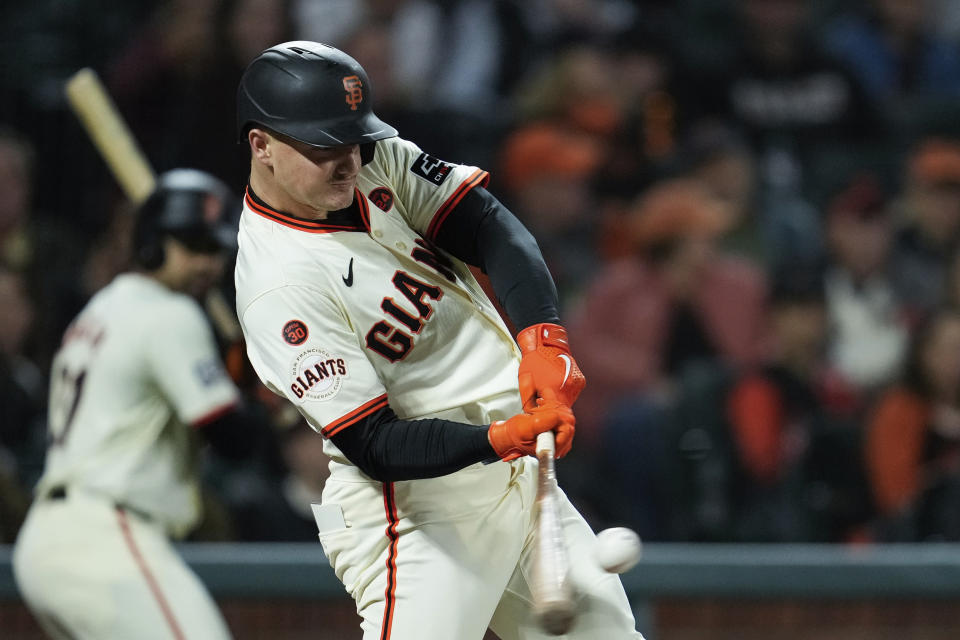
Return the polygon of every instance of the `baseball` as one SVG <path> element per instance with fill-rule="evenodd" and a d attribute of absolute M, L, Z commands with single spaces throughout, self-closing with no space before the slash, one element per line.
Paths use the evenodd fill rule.
<path fill-rule="evenodd" d="M 642 548 L 641 541 L 637 533 L 626 527 L 612 527 L 598 533 L 594 550 L 594 556 L 599 566 L 609 573 L 624 573 L 633 567 L 639 560 Z"/>

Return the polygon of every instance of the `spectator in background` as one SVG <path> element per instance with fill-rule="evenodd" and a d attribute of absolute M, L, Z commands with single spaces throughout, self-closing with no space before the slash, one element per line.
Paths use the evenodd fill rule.
<path fill-rule="evenodd" d="M 655 185 L 638 199 L 622 231 L 632 239 L 633 252 L 599 270 L 570 326 L 571 339 L 583 352 L 582 367 L 592 381 L 578 401 L 578 425 L 585 440 L 603 421 L 605 411 L 618 399 L 640 396 L 651 398 L 668 395 L 674 379 L 688 363 L 701 360 L 718 360 L 737 365 L 752 364 L 760 356 L 765 283 L 762 272 L 747 262 L 717 251 L 718 238 L 729 225 L 729 215 L 698 183 L 690 180 L 673 180 Z"/>
<path fill-rule="evenodd" d="M 188 116 L 177 124 L 181 147 L 177 152 L 173 163 L 179 166 L 189 166 L 210 172 L 224 180 L 237 192 L 242 192 L 246 185 L 248 154 L 244 145 L 238 144 L 234 123 L 223 115 L 232 113 L 235 107 L 235 92 L 246 63 L 261 51 L 277 43 L 288 40 L 292 29 L 286 0 L 219 0 L 214 20 L 215 48 L 209 71 L 197 84 L 189 96 Z"/>
<path fill-rule="evenodd" d="M 29 499 L 28 489 L 39 475 L 42 465 L 44 444 L 42 440 L 46 394 L 46 380 L 44 374 L 25 354 L 26 338 L 35 318 L 35 311 L 26 290 L 26 282 L 22 274 L 0 263 L 0 543 L 12 543 L 25 515 Z"/>
<path fill-rule="evenodd" d="M 602 146 L 591 135 L 542 123 L 519 129 L 505 141 L 501 171 L 506 197 L 518 217 L 537 238 L 545 260 L 557 285 L 561 307 L 566 309 L 574 302 L 594 273 L 598 260 L 594 249 L 597 224 L 594 194 L 590 188 L 591 180 L 602 159 Z"/>
<path fill-rule="evenodd" d="M 560 127 L 589 134 L 605 141 L 623 122 L 622 102 L 618 90 L 618 79 L 613 56 L 604 47 L 583 43 L 562 50 L 553 62 L 530 80 L 517 95 L 518 117 L 521 123 L 548 122 Z"/>
<path fill-rule="evenodd" d="M 914 322 L 936 308 L 944 298 L 947 268 L 955 250 L 960 232 L 960 143 L 941 139 L 927 139 L 916 147 L 907 160 L 905 184 L 900 204 L 901 227 L 895 237 L 893 251 L 893 272 L 898 296 L 905 304 Z"/>
<path fill-rule="evenodd" d="M 948 270 L 946 289 L 944 296 L 944 306 L 947 306 L 960 308 L 960 248 L 953 255 L 950 262 Z"/>
<path fill-rule="evenodd" d="M 872 537 L 880 541 L 960 540 L 960 511 L 957 506 L 960 495 L 960 313 L 954 308 L 944 308 L 935 312 L 916 332 L 902 380 L 879 399 L 868 425 L 865 447 L 866 469 L 878 517 L 871 527 Z"/>
<path fill-rule="evenodd" d="M 145 29 L 132 38 L 128 47 L 115 58 L 107 74 L 107 82 L 136 137 L 158 171 L 181 165 L 209 171 L 239 192 L 246 186 L 248 156 L 245 148 L 237 143 L 234 123 L 222 115 L 234 110 L 236 86 L 247 61 L 258 52 L 287 38 L 292 29 L 285 0 L 166 0 L 157 10 Z"/>
<path fill-rule="evenodd" d="M 531 25 L 531 29 L 536 38 L 543 43 L 546 48 L 553 51 L 570 42 L 597 41 L 609 41 L 625 30 L 638 16 L 638 3 L 624 0 L 532 0 L 523 3 L 526 16 Z"/>
<path fill-rule="evenodd" d="M 157 6 L 148 22 L 138 31 L 133 33 L 128 44 L 106 68 L 105 82 L 138 141 L 156 169 L 161 171 L 179 165 L 185 140 L 182 131 L 197 114 L 197 104 L 193 97 L 209 81 L 218 46 L 216 17 L 221 0 L 166 0 Z M 184 166 L 194 166 L 188 159 Z"/>
<path fill-rule="evenodd" d="M 764 541 L 839 541 L 862 516 L 859 512 L 861 480 L 851 462 L 858 454 L 859 433 L 850 419 L 850 395 L 826 359 L 828 316 L 821 270 L 810 265 L 796 264 L 775 274 L 769 305 L 770 352 L 762 366 L 735 377 L 727 395 L 725 411 L 732 445 L 733 470 L 728 480 L 730 487 L 729 541 L 751 542 Z"/>
<path fill-rule="evenodd" d="M 831 21 L 823 28 L 825 46 L 854 72 L 873 101 L 889 103 L 898 98 L 921 97 L 960 97 L 960 51 L 955 44 L 941 38 L 933 30 L 931 4 L 914 0 L 869 0 L 864 7 L 849 10 Z"/>
<path fill-rule="evenodd" d="M 761 354 L 765 286 L 763 273 L 750 263 L 719 251 L 719 238 L 730 224 L 729 213 L 696 180 L 678 179 L 656 184 L 638 198 L 625 220 L 621 233 L 631 241 L 631 252 L 600 269 L 575 312 L 570 329 L 571 342 L 584 352 L 581 366 L 592 382 L 578 400 L 579 449 L 594 459 L 608 481 L 599 497 L 588 493 L 603 515 L 625 519 L 647 539 L 662 539 L 669 534 L 670 499 L 663 491 L 670 483 L 664 461 L 667 450 L 670 417 L 684 380 L 695 371 L 724 366 L 739 367 L 755 363 Z"/>
<path fill-rule="evenodd" d="M 392 68 L 391 72 L 402 101 L 409 104 L 417 102 L 455 111 L 478 115 L 498 106 L 499 101 L 522 76 L 534 46 L 521 3 L 499 0 L 457 0 L 449 3 L 429 0 L 292 0 L 297 36 L 356 51 L 353 41 L 371 31 L 376 32 Z M 375 80 L 371 83 L 378 88 L 378 104 L 385 95 L 379 90 L 383 83 Z"/>
<path fill-rule="evenodd" d="M 579 296 L 599 262 L 597 251 L 606 255 L 619 251 L 621 243 L 615 228 L 624 215 L 618 210 L 606 210 L 592 185 L 611 181 L 609 155 L 624 124 L 625 108 L 615 57 L 607 49 L 591 44 L 579 44 L 566 50 L 550 65 L 541 70 L 517 95 L 520 122 L 506 137 L 502 145 L 500 181 L 493 181 L 507 186 L 501 197 L 517 210 L 518 217 L 536 233 L 548 264 L 558 282 L 562 304 L 569 306 Z M 631 185 L 631 194 L 637 191 L 634 163 L 616 170 L 616 181 Z"/>
<path fill-rule="evenodd" d="M 596 178 L 597 192 L 602 195 L 602 205 L 605 213 L 623 214 L 638 191 L 662 176 L 667 164 L 677 151 L 683 121 L 685 104 L 680 92 L 682 84 L 678 81 L 669 35 L 656 30 L 661 24 L 640 22 L 611 42 L 609 60 L 614 67 L 615 82 L 613 88 L 623 114 L 615 131 L 606 136 L 609 149 L 603 168 Z"/>
<path fill-rule="evenodd" d="M 808 202 L 797 194 L 790 195 L 764 189 L 761 185 L 757 157 L 743 136 L 731 126 L 720 121 L 707 119 L 699 121 L 690 127 L 679 150 L 679 162 L 682 173 L 701 182 L 728 211 L 731 226 L 721 237 L 721 248 L 766 270 L 775 270 L 790 262 L 816 262 L 822 255 L 822 222 L 818 211 Z"/>
<path fill-rule="evenodd" d="M 329 474 L 329 459 L 323 451 L 323 439 L 318 437 L 292 405 L 278 398 L 266 400 L 272 407 L 271 411 L 280 457 L 280 470 L 275 473 L 250 475 L 228 490 L 229 508 L 234 517 L 237 534 L 241 541 L 317 541 L 317 526 L 311 508 L 311 503 L 320 504 L 322 491 Z"/>
<path fill-rule="evenodd" d="M 36 311 L 23 348 L 42 370 L 46 370 L 56 345 L 49 336 L 60 335 L 76 310 L 82 305 L 83 297 L 79 292 L 79 276 L 76 265 L 81 262 L 86 243 L 82 230 L 72 229 L 68 232 L 59 224 L 33 210 L 34 168 L 34 150 L 29 141 L 19 133 L 0 125 L 0 262 L 21 275 Z"/>
<path fill-rule="evenodd" d="M 827 211 L 827 234 L 829 249 L 829 265 L 826 277 L 826 306 L 831 329 L 829 356 L 831 364 L 842 376 L 862 393 L 869 393 L 892 381 L 899 372 L 906 350 L 909 327 L 891 276 L 889 257 L 893 233 L 892 221 L 885 197 L 875 179 L 866 174 L 853 179 L 845 189 L 832 199 Z"/>
<path fill-rule="evenodd" d="M 757 204 L 756 163 L 752 152 L 744 140 L 730 128 L 717 121 L 701 121 L 692 127 L 680 148 L 679 160 L 684 174 L 700 182 L 725 210 L 729 219 L 728 228 L 721 238 L 720 247 L 734 255 L 745 259 L 764 269 L 770 259 L 769 253 L 776 251 L 771 246 L 762 213 L 756 210 Z"/>
<path fill-rule="evenodd" d="M 857 79 L 818 45 L 809 27 L 811 4 L 805 0 L 743 0 L 736 3 L 737 29 L 728 36 L 729 54 L 702 63 L 697 82 L 700 89 L 698 104 L 705 114 L 727 118 L 745 132 L 760 161 L 760 183 L 773 203 L 810 192 L 823 153 L 850 153 L 850 145 L 865 141 L 876 127 L 875 113 Z"/>
<path fill-rule="evenodd" d="M 32 171 L 34 156 L 32 147 L 26 139 L 10 129 L 0 127 L 0 260 L 11 267 L 23 269 L 30 265 L 33 254 L 33 245 L 35 241 L 28 227 L 32 197 Z"/>

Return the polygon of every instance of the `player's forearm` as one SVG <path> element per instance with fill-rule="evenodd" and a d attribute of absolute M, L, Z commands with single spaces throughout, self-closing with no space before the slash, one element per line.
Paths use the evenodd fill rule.
<path fill-rule="evenodd" d="M 335 435 L 330 439 L 352 463 L 373 479 L 385 482 L 442 476 L 459 470 L 475 463 L 498 458 L 487 437 L 488 426 L 479 426 L 439 419 L 401 420 L 387 407 Z"/>
<path fill-rule="evenodd" d="M 545 322 L 555 323 L 559 321 L 556 288 L 535 239 L 516 217 L 490 193 L 480 186 L 467 193 L 457 208 L 455 215 L 451 215 L 440 229 L 436 239 L 441 247 L 467 263 L 481 268 L 489 277 L 496 296 L 516 326 L 522 328 Z"/>

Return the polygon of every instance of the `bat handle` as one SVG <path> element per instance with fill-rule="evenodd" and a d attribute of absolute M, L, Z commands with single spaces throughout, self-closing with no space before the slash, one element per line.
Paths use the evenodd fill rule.
<path fill-rule="evenodd" d="M 555 434 L 551 431 L 546 431 L 537 435 L 536 446 L 537 457 L 541 459 L 545 453 L 551 460 L 555 455 Z"/>

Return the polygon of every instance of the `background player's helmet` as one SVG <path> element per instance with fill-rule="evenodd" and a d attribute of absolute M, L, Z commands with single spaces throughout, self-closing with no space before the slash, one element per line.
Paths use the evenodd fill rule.
<path fill-rule="evenodd" d="M 356 60 L 336 48 L 310 41 L 290 41 L 267 49 L 254 59 L 245 70 L 238 89 L 237 110 L 238 138 L 243 142 L 251 126 L 258 125 L 315 147 L 332 147 L 360 144 L 363 163 L 372 160 L 375 141 L 398 135 L 397 130 L 379 119 L 372 111 L 372 90 L 367 74 Z"/>
<path fill-rule="evenodd" d="M 137 263 L 148 270 L 159 268 L 164 262 L 163 240 L 167 236 L 171 236 L 180 242 L 189 250 L 202 253 L 212 253 L 236 249 L 241 203 L 224 183 L 210 174 L 194 169 L 176 169 L 164 173 L 158 177 L 156 188 L 138 210 L 133 236 L 134 244 L 134 257 Z"/>

